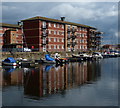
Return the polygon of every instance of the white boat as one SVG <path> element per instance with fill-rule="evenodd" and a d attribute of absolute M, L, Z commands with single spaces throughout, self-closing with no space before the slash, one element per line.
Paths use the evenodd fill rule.
<path fill-rule="evenodd" d="M 101 53 L 99 52 L 94 52 L 92 55 L 93 58 L 96 59 L 102 59 L 103 57 Z"/>

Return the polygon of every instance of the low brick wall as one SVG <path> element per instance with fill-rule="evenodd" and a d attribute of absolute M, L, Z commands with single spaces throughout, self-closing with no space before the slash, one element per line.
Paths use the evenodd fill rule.
<path fill-rule="evenodd" d="M 16 59 L 17 58 L 23 58 L 35 60 L 39 60 L 40 58 L 44 58 L 44 55 L 47 53 L 43 52 L 16 52 L 12 53 L 8 52 L 2 52 L 1 55 L 3 56 L 0 56 L 0 59 L 3 60 L 7 58 L 8 57 L 12 57 Z M 60 52 L 58 53 L 62 55 L 61 56 L 65 57 L 66 55 L 69 56 L 73 53 L 70 52 Z M 54 57 L 54 53 L 56 52 L 52 52 L 50 53 L 52 57 Z"/>

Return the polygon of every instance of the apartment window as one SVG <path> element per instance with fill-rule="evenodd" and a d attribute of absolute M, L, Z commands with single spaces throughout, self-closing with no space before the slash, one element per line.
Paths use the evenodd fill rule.
<path fill-rule="evenodd" d="M 56 42 L 56 40 L 58 39 L 54 38 L 54 42 Z"/>
<path fill-rule="evenodd" d="M 70 47 L 69 49 L 68 47 L 68 51 L 71 51 Z"/>
<path fill-rule="evenodd" d="M 79 27 L 79 31 L 81 31 L 81 27 Z"/>
<path fill-rule="evenodd" d="M 51 42 L 51 38 L 49 38 L 49 42 Z"/>
<path fill-rule="evenodd" d="M 80 40 L 80 43 L 83 43 L 84 41 L 85 40 Z"/>
<path fill-rule="evenodd" d="M 59 38 L 58 37 L 57 42 L 60 42 Z"/>
<path fill-rule="evenodd" d="M 49 49 L 51 49 L 51 45 L 49 45 Z"/>
<path fill-rule="evenodd" d="M 64 42 L 64 39 L 62 39 L 62 42 Z"/>
<path fill-rule="evenodd" d="M 84 46 L 84 49 L 87 49 L 87 46 Z"/>
<path fill-rule="evenodd" d="M 43 26 L 46 26 L 46 22 L 44 20 L 43 22 Z"/>
<path fill-rule="evenodd" d="M 62 49 L 64 49 L 64 46 L 62 44 Z"/>
<path fill-rule="evenodd" d="M 46 43 L 46 40 L 44 38 L 43 43 Z"/>
<path fill-rule="evenodd" d="M 80 42 L 81 44 L 81 39 Z"/>
<path fill-rule="evenodd" d="M 80 37 L 82 37 L 82 34 L 80 32 Z"/>
<path fill-rule="evenodd" d="M 1 28 L 0 26 L 0 30 L 3 30 L 2 26 Z"/>
<path fill-rule="evenodd" d="M 16 37 L 20 37 L 17 35 L 16 33 Z"/>
<path fill-rule="evenodd" d="M 84 37 L 86 37 L 86 34 L 84 34 Z"/>
<path fill-rule="evenodd" d="M 60 35 L 60 32 L 58 30 L 57 35 Z"/>
<path fill-rule="evenodd" d="M 78 45 L 76 45 L 76 49 L 78 49 Z"/>
<path fill-rule="evenodd" d="M 59 26 L 61 25 L 57 24 L 57 28 L 61 27 Z"/>
<path fill-rule="evenodd" d="M 3 35 L 3 33 L 0 33 L 0 37 L 4 36 Z"/>
<path fill-rule="evenodd" d="M 82 34 L 82 37 L 84 37 L 84 34 Z"/>
<path fill-rule="evenodd" d="M 49 24 L 49 27 L 51 27 L 51 23 L 49 22 L 48 26 Z"/>
<path fill-rule="evenodd" d="M 84 43 L 84 40 L 82 40 L 82 43 Z"/>
<path fill-rule="evenodd" d="M 62 33 L 63 36 L 64 34 L 64 32 L 60 32 Z"/>
<path fill-rule="evenodd" d="M 0 44 L 1 43 L 4 41 L 0 40 Z"/>
<path fill-rule="evenodd" d="M 60 46 L 58 44 L 57 49 L 60 49 Z"/>
<path fill-rule="evenodd" d="M 46 52 L 46 47 L 43 47 L 43 52 Z"/>
<path fill-rule="evenodd" d="M 51 30 L 49 30 L 49 34 L 51 34 Z"/>
<path fill-rule="evenodd" d="M 54 27 L 56 27 L 56 23 L 54 23 Z"/>
<path fill-rule="evenodd" d="M 56 49 L 56 45 L 54 45 L 54 49 Z"/>
<path fill-rule="evenodd" d="M 83 44 L 82 46 L 81 46 L 83 50 L 84 48 Z"/>
<path fill-rule="evenodd" d="M 80 44 L 80 48 L 81 50 L 81 46 Z"/>
<path fill-rule="evenodd" d="M 64 28 L 64 25 L 62 25 L 62 28 Z"/>

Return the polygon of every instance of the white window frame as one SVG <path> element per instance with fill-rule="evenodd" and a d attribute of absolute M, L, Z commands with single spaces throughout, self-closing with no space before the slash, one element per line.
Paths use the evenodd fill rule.
<path fill-rule="evenodd" d="M 54 23 L 54 27 L 56 28 L 56 23 Z"/>
<path fill-rule="evenodd" d="M 50 22 L 48 23 L 49 27 L 51 27 L 51 23 Z"/>
<path fill-rule="evenodd" d="M 60 28 L 60 24 L 57 24 L 57 28 Z"/>
<path fill-rule="evenodd" d="M 64 46 L 62 44 L 62 49 L 64 49 Z"/>
<path fill-rule="evenodd" d="M 64 39 L 62 37 L 62 42 L 64 42 Z"/>
<path fill-rule="evenodd" d="M 56 45 L 54 45 L 54 49 L 56 49 Z"/>
<path fill-rule="evenodd" d="M 48 38 L 49 42 L 51 42 L 51 38 Z"/>
<path fill-rule="evenodd" d="M 54 31 L 54 35 L 56 35 L 56 31 Z"/>
<path fill-rule="evenodd" d="M 58 30 L 57 35 L 60 35 L 59 31 Z"/>
<path fill-rule="evenodd" d="M 60 42 L 60 39 L 58 37 L 57 42 Z"/>
<path fill-rule="evenodd" d="M 46 22 L 44 21 L 42 22 L 43 26 L 46 26 Z"/>
<path fill-rule="evenodd" d="M 56 40 L 58 39 L 54 38 L 54 42 L 58 41 Z"/>
<path fill-rule="evenodd" d="M 62 28 L 64 28 L 64 25 L 62 23 Z"/>
<path fill-rule="evenodd" d="M 51 34 L 51 30 L 48 30 L 48 33 Z"/>
<path fill-rule="evenodd" d="M 57 45 L 57 49 L 60 49 L 60 47 L 61 46 Z"/>
<path fill-rule="evenodd" d="M 82 37 L 84 37 L 84 34 L 82 34 Z"/>
<path fill-rule="evenodd" d="M 0 26 L 0 30 L 3 30 L 2 26 L 1 28 Z"/>
<path fill-rule="evenodd" d="M 51 45 L 49 45 L 49 49 L 51 49 Z"/>

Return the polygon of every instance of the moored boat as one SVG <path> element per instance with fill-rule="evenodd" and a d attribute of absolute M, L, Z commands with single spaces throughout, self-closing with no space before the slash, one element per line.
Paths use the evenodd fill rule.
<path fill-rule="evenodd" d="M 11 66 L 18 66 L 18 65 L 15 59 L 11 57 L 10 57 L 6 58 L 6 59 L 2 61 L 2 65 Z"/>

